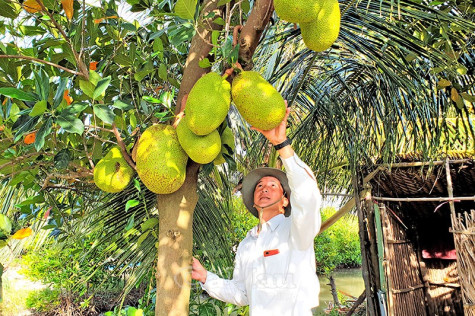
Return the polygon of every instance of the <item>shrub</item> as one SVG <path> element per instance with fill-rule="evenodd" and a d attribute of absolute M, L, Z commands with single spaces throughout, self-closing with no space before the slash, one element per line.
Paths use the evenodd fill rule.
<path fill-rule="evenodd" d="M 26 307 L 35 310 L 39 312 L 46 312 L 52 310 L 60 304 L 60 290 L 56 289 L 45 288 L 41 290 L 31 292 L 26 299 Z"/>

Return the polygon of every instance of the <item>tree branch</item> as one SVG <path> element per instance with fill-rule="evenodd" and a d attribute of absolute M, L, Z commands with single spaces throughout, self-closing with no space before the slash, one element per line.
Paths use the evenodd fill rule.
<path fill-rule="evenodd" d="M 182 80 L 177 98 L 177 105 L 181 105 L 181 101 L 184 95 L 188 95 L 197 80 L 210 71 L 210 68 L 201 68 L 199 65 L 199 61 L 208 56 L 212 48 L 211 39 L 212 30 L 221 30 L 223 26 L 212 23 L 217 18 L 223 16 L 223 11 L 217 7 L 219 0 L 209 0 L 204 6 L 200 14 L 199 21 L 203 21 L 197 28 L 195 36 L 192 39 L 188 56 L 186 61 Z M 213 18 L 205 18 L 213 12 L 215 13 Z M 177 115 L 180 111 L 180 106 L 177 106 L 175 112 Z"/>
<path fill-rule="evenodd" d="M 55 154 L 51 153 L 39 152 L 36 152 L 32 153 L 17 157 L 15 159 L 0 165 L 0 170 L 9 165 L 16 164 L 18 161 L 23 160 L 24 160 L 31 157 L 43 155 L 48 156 L 55 156 Z"/>
<path fill-rule="evenodd" d="M 50 174 L 46 177 L 44 182 L 41 188 L 41 190 L 43 190 L 49 187 L 54 187 L 55 185 L 50 186 L 50 180 L 54 178 L 64 179 L 68 180 L 72 179 L 76 179 L 89 177 L 93 175 L 93 172 L 90 170 L 86 171 L 80 172 L 79 173 L 61 174 L 54 173 Z"/>
<path fill-rule="evenodd" d="M 239 59 L 244 69 L 249 70 L 253 68 L 252 58 L 259 42 L 260 38 L 268 23 L 273 13 L 274 9 L 272 0 L 256 0 L 246 23 L 241 30 L 240 39 Z"/>
<path fill-rule="evenodd" d="M 8 58 L 19 59 L 30 60 L 35 62 L 49 65 L 63 70 L 72 74 L 82 76 L 83 74 L 79 72 L 70 69 L 54 63 L 40 59 L 28 56 L 18 55 L 0 55 L 0 58 Z"/>
<path fill-rule="evenodd" d="M 41 1 L 36 1 L 41 7 L 43 12 L 47 14 L 51 21 L 55 26 L 61 34 L 65 41 L 67 42 L 71 49 L 74 55 L 75 59 L 80 71 L 78 74 L 83 77 L 87 80 L 89 80 L 89 71 L 85 64 L 80 57 L 78 53 L 74 48 L 74 47 L 69 38 L 63 29 L 48 10 Z M 82 18 L 85 19 L 85 17 Z"/>
<path fill-rule="evenodd" d="M 132 160 L 126 149 L 125 145 L 115 124 L 114 122 L 112 125 L 112 129 L 115 136 L 116 137 L 119 148 L 124 158 L 129 165 L 136 171 L 136 166 L 135 164 Z"/>

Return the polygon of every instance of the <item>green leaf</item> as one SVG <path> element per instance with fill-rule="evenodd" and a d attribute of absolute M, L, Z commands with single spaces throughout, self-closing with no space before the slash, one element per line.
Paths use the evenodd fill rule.
<path fill-rule="evenodd" d="M 224 26 L 226 23 L 221 17 L 216 18 L 213 22 L 214 23 L 218 25 Z"/>
<path fill-rule="evenodd" d="M 133 214 L 129 219 L 124 229 L 127 231 L 128 231 L 134 227 L 134 218 L 135 214 Z"/>
<path fill-rule="evenodd" d="M 105 95 L 105 92 L 107 88 L 110 84 L 111 80 L 111 76 L 109 76 L 103 79 L 98 82 L 96 87 L 93 93 L 93 99 L 95 100 L 97 100 L 101 99 L 100 97 Z"/>
<path fill-rule="evenodd" d="M 36 91 L 39 96 L 41 100 L 48 100 L 50 87 L 49 84 L 49 78 L 47 74 L 45 73 L 43 69 L 39 70 L 41 71 L 35 72 L 34 71 L 35 81 L 35 85 Z M 43 32 L 41 33 L 44 33 L 44 29 Z"/>
<path fill-rule="evenodd" d="M 9 87 L 2 87 L 4 88 L 0 88 L 0 95 L 4 95 L 11 98 L 16 99 L 23 101 L 35 101 L 38 99 L 32 93 L 24 92 L 23 90 L 15 88 Z"/>
<path fill-rule="evenodd" d="M 156 226 L 157 226 L 159 222 L 157 218 L 149 218 L 149 219 L 145 221 L 145 222 L 141 224 L 141 228 L 142 232 L 146 232 L 147 230 L 152 229 Z"/>
<path fill-rule="evenodd" d="M 37 194 L 39 195 L 32 196 L 15 205 L 15 207 L 21 208 L 20 207 L 29 205 L 42 203 L 45 202 L 45 199 L 43 195 L 41 194 Z"/>
<path fill-rule="evenodd" d="M 36 102 L 31 111 L 28 115 L 32 117 L 41 115 L 46 111 L 47 105 L 47 100 L 43 99 L 43 100 Z"/>
<path fill-rule="evenodd" d="M 21 11 L 18 11 L 8 3 L 6 1 L 2 0 L 1 2 L 0 0 L 0 16 L 2 16 L 11 19 L 16 19 L 18 16 L 20 12 Z"/>
<path fill-rule="evenodd" d="M 35 141 L 34 144 L 36 150 L 38 151 L 44 146 L 45 138 L 51 133 L 52 125 L 52 121 L 53 121 L 51 117 L 49 117 L 45 123 L 41 126 L 36 135 Z"/>
<path fill-rule="evenodd" d="M 232 1 L 230 0 L 220 0 L 217 5 L 218 7 L 226 4 Z"/>
<path fill-rule="evenodd" d="M 6 215 L 2 214 L 0 214 L 0 230 L 3 230 L 5 233 L 10 234 L 12 229 L 12 225 L 10 220 Z"/>
<path fill-rule="evenodd" d="M 159 76 L 162 80 L 166 81 L 168 78 L 167 68 L 165 64 L 161 63 L 163 64 L 160 64 L 159 69 Z"/>
<path fill-rule="evenodd" d="M 437 82 L 437 88 L 439 89 L 444 88 L 450 86 L 451 86 L 452 83 L 448 80 L 444 79 L 442 79 Z"/>
<path fill-rule="evenodd" d="M 115 115 L 113 111 L 108 107 L 110 106 L 102 105 L 95 105 L 94 108 L 94 114 L 98 117 L 104 122 L 108 124 L 112 124 L 114 121 Z"/>
<path fill-rule="evenodd" d="M 175 6 L 175 13 L 180 17 L 184 19 L 194 19 L 195 12 L 196 10 L 197 0 L 178 0 Z"/>
<path fill-rule="evenodd" d="M 128 110 L 132 108 L 133 108 L 133 106 L 121 100 L 117 100 L 115 101 L 114 102 L 113 107 L 123 110 Z"/>
<path fill-rule="evenodd" d="M 211 67 L 211 64 L 208 58 L 205 58 L 199 61 L 199 67 L 203 68 L 207 68 Z"/>
<path fill-rule="evenodd" d="M 68 78 L 62 78 L 60 81 L 58 88 L 55 94 L 53 104 L 53 108 L 55 109 L 60 105 L 64 98 L 64 92 L 66 88 Z"/>
<path fill-rule="evenodd" d="M 74 116 L 79 113 L 81 112 L 89 106 L 87 103 L 83 103 L 79 102 L 78 103 L 74 103 L 62 111 L 61 110 L 61 115 L 64 116 Z"/>
<path fill-rule="evenodd" d="M 127 212 L 131 207 L 135 207 L 135 206 L 139 205 L 140 202 L 138 200 L 132 199 L 133 200 L 128 200 L 125 206 L 125 212 Z"/>
<path fill-rule="evenodd" d="M 68 166 L 71 159 L 71 155 L 69 150 L 66 148 L 62 148 L 54 157 L 54 165 L 56 169 L 64 169 Z"/>
<path fill-rule="evenodd" d="M 140 183 L 137 179 L 134 179 L 134 187 L 138 190 L 136 191 L 141 192 L 141 188 Z"/>
<path fill-rule="evenodd" d="M 88 97 L 93 98 L 95 87 L 90 81 L 80 80 L 79 79 L 79 84 L 80 88 Z"/>
<path fill-rule="evenodd" d="M 84 126 L 83 122 L 79 119 L 73 116 L 58 116 L 56 119 L 56 123 L 61 126 L 64 130 L 69 132 L 72 133 L 76 133 L 80 135 L 84 132 Z"/>
<path fill-rule="evenodd" d="M 131 66 L 132 64 L 132 63 L 131 59 L 127 56 L 123 54 L 117 54 L 113 59 L 114 62 L 121 66 Z"/>
<path fill-rule="evenodd" d="M 163 52 L 163 48 L 164 49 L 162 40 L 160 38 L 156 38 L 153 43 L 153 50 L 155 53 L 159 52 Z"/>
<path fill-rule="evenodd" d="M 138 247 L 143 243 L 150 233 L 150 231 L 147 231 L 143 233 L 137 240 L 137 247 Z"/>

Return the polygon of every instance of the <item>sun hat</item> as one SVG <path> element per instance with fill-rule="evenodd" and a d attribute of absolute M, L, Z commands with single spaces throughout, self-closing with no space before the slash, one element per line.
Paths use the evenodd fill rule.
<path fill-rule="evenodd" d="M 241 193 L 243 198 L 243 201 L 248 210 L 256 217 L 258 217 L 258 213 L 256 208 L 254 206 L 254 191 L 257 184 L 263 177 L 269 176 L 277 178 L 280 182 L 283 188 L 286 198 L 289 199 L 289 204 L 285 208 L 285 215 L 286 217 L 290 216 L 291 209 L 290 200 L 290 196 L 291 192 L 286 174 L 282 170 L 274 168 L 262 167 L 253 170 L 246 175 L 243 180 L 242 185 Z"/>

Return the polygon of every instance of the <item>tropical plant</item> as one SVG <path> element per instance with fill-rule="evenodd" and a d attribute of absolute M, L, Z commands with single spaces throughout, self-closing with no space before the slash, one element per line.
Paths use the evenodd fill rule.
<path fill-rule="evenodd" d="M 168 123 L 180 110 L 181 101 L 201 75 L 210 71 L 222 72 L 237 60 L 247 69 L 256 68 L 281 91 L 292 107 L 290 132 L 296 151 L 315 169 L 322 190 L 351 189 L 350 180 L 359 166 L 380 159 L 390 161 L 401 151 L 421 151 L 427 158 L 450 149 L 474 149 L 473 109 L 474 95 L 473 5 L 468 1 L 442 3 L 406 0 L 395 1 L 342 1 L 342 26 L 339 38 L 329 51 L 314 54 L 303 46 L 299 29 L 274 17 L 274 23 L 269 23 L 273 13 L 271 0 L 239 1 L 215 0 L 127 0 L 132 12 L 142 12 L 147 18 L 126 19 L 117 1 L 31 0 L 26 1 L 8 0 L 0 2 L 0 32 L 3 36 L 0 47 L 1 140 L 0 169 L 2 180 L 24 193 L 24 203 L 9 211 L 14 218 L 23 213 L 25 223 L 39 223 L 61 242 L 73 243 L 87 235 L 95 235 L 95 243 L 83 258 L 93 255 L 104 243 L 107 256 L 100 268 L 109 264 L 119 273 L 131 266 L 130 284 L 153 279 L 152 266 L 157 266 L 156 314 L 187 314 L 190 288 L 189 264 L 192 252 L 194 230 L 196 250 L 206 250 L 211 260 L 226 253 L 227 239 L 232 192 L 244 171 L 262 164 L 277 165 L 277 156 L 259 135 L 249 129 L 234 108 L 228 116 L 228 122 L 237 137 L 237 165 L 230 161 L 223 167 L 188 165 L 186 182 L 177 193 L 155 196 L 136 181 L 120 194 L 101 194 L 92 182 L 92 168 L 109 148 L 118 144 L 127 157 L 141 132 L 152 123 Z M 239 36 L 238 45 L 233 47 L 233 32 L 238 24 L 244 24 Z M 233 256 L 224 255 L 229 265 Z"/>

